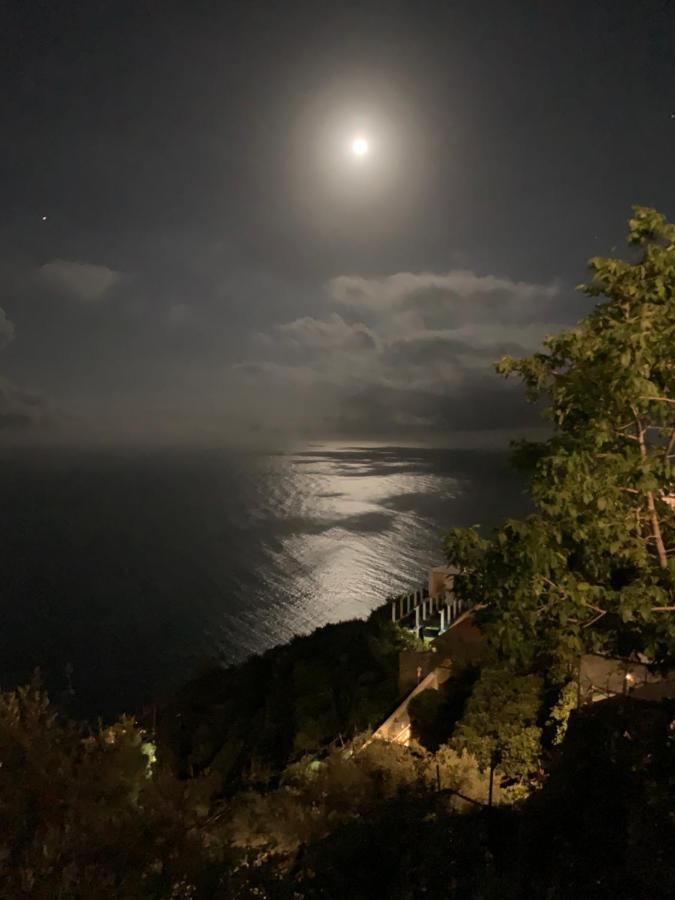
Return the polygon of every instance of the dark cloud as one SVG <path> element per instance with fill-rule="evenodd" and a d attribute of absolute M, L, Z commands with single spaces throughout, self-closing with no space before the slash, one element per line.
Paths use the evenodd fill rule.
<path fill-rule="evenodd" d="M 434 433 L 447 435 L 457 432 L 503 432 L 511 434 L 514 429 L 533 429 L 541 426 L 539 411 L 525 402 L 521 392 L 514 386 L 507 386 L 488 378 L 478 377 L 467 381 L 464 392 L 452 392 L 442 395 L 421 390 L 404 391 L 381 386 L 373 386 L 346 396 L 335 417 L 334 428 L 350 433 L 363 433 L 367 422 L 372 434 L 410 433 L 417 436 Z"/>
<path fill-rule="evenodd" d="M 398 309 L 415 311 L 427 320 L 431 317 L 444 316 L 446 321 L 471 317 L 489 318 L 495 313 L 501 321 L 530 321 L 547 317 L 551 300 L 559 295 L 559 286 L 555 284 L 545 285 L 513 281 L 509 279 L 478 275 L 470 271 L 459 270 L 440 275 L 429 273 L 400 273 L 380 279 L 341 276 L 332 280 L 329 286 L 330 295 L 338 304 L 375 313 L 386 313 Z"/>
<path fill-rule="evenodd" d="M 12 341 L 15 335 L 15 331 L 13 323 L 8 319 L 4 310 L 0 307 L 0 350 Z"/>
<path fill-rule="evenodd" d="M 491 343 L 487 342 L 482 345 L 459 339 L 451 333 L 430 331 L 410 338 L 390 342 L 385 348 L 384 359 L 393 365 L 408 363 L 418 365 L 423 365 L 444 360 L 468 361 L 493 363 L 504 355 L 523 356 L 528 350 L 521 344 L 514 342 Z"/>
<path fill-rule="evenodd" d="M 349 324 L 339 315 L 334 313 L 322 320 L 307 316 L 295 320 L 281 325 L 276 329 L 278 337 L 289 340 L 297 346 L 319 350 L 336 349 L 372 350 L 376 348 L 377 342 L 376 337 L 372 330 L 362 323 L 358 322 Z"/>
<path fill-rule="evenodd" d="M 11 433 L 50 427 L 54 422 L 54 417 L 45 400 L 38 395 L 25 390 L 0 377 L 0 431 Z"/>
<path fill-rule="evenodd" d="M 246 375 L 246 390 L 275 395 L 275 404 L 283 410 L 293 410 L 293 427 L 300 430 L 365 435 L 510 431 L 537 426 L 538 414 L 526 404 L 517 385 L 506 385 L 494 372 L 493 364 L 504 354 L 525 355 L 536 348 L 544 334 L 559 327 L 541 315 L 543 308 L 560 295 L 558 284 L 532 284 L 460 271 L 442 275 L 403 273 L 380 279 L 345 277 L 333 279 L 327 287 L 328 305 L 338 305 L 340 312 L 328 310 L 322 317 L 306 316 L 278 325 L 273 332 L 259 336 L 261 359 L 238 365 L 238 375 Z M 274 408 L 266 411 L 267 421 L 277 421 Z"/>
<path fill-rule="evenodd" d="M 506 392 L 492 365 L 503 354 L 524 355 L 537 348 L 543 335 L 560 327 L 545 315 L 553 316 L 561 288 L 555 283 L 533 284 L 460 270 L 439 275 L 404 273 L 382 278 L 338 277 L 278 308 L 279 313 L 305 310 L 304 314 L 282 318 L 263 332 L 255 328 L 255 297 L 243 304 L 240 318 L 219 299 L 229 295 L 246 297 L 252 291 L 245 272 L 215 275 L 210 253 L 197 264 L 213 273 L 202 282 L 202 295 L 179 294 L 172 287 L 179 265 L 175 253 L 168 277 L 153 282 L 132 272 L 124 280 L 113 265 L 54 262 L 41 267 L 37 286 L 28 268 L 14 279 L 14 297 L 21 297 L 21 313 L 49 320 L 52 340 L 67 342 L 66 330 L 80 332 L 79 355 L 58 362 L 59 381 L 49 382 L 52 401 L 76 415 L 62 426 L 69 431 L 88 419 L 95 434 L 142 439 L 145 433 L 158 439 L 175 435 L 187 440 L 237 440 L 248 436 L 361 435 L 424 437 L 470 430 L 479 434 L 531 426 L 536 418 L 517 391 Z M 9 381 L 4 402 L 6 419 L 16 430 L 55 420 L 46 403 L 29 410 L 15 387 L 9 402 Z M 48 288 L 83 302 L 58 306 L 40 292 Z M 15 353 L 12 385 L 23 382 L 22 356 Z M 268 308 L 259 272 L 252 276 L 263 311 Z M 83 307 L 97 306 L 97 316 L 85 314 Z M 96 383 L 98 398 L 93 400 L 88 386 Z M 99 302 L 110 292 L 115 303 Z M 69 377 L 68 396 L 60 387 Z"/>
<path fill-rule="evenodd" d="M 80 301 L 88 303 L 100 301 L 120 279 L 121 275 L 107 266 L 59 259 L 43 264 L 39 270 L 39 277 L 45 285 Z"/>

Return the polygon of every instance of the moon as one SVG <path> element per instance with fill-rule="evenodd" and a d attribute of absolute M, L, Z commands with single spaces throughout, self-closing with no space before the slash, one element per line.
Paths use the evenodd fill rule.
<path fill-rule="evenodd" d="M 370 149 L 368 140 L 362 136 L 357 136 L 352 140 L 351 149 L 353 154 L 358 157 L 363 157 L 367 155 Z"/>

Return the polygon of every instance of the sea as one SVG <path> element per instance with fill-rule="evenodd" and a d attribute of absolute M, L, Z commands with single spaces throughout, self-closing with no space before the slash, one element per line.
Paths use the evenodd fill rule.
<path fill-rule="evenodd" d="M 161 700 L 213 661 L 232 664 L 326 624 L 366 616 L 387 598 L 424 584 L 429 567 L 443 563 L 443 534 L 451 527 L 477 524 L 487 531 L 508 516 L 520 516 L 529 509 L 525 486 L 502 452 L 339 443 L 302 445 L 279 452 L 216 450 L 94 450 L 4 451 L 0 453 L 0 687 L 6 689 L 28 680 L 36 669 L 54 698 L 78 716 L 109 719 L 123 712 L 138 713 Z"/>

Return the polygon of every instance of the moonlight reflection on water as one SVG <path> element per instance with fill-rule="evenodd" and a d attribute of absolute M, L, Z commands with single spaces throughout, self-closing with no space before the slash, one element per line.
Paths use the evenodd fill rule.
<path fill-rule="evenodd" d="M 479 522 L 489 525 L 525 509 L 521 486 L 500 454 L 431 449 L 323 444 L 275 454 L 207 451 L 112 454 L 60 452 L 2 459 L 6 477 L 0 485 L 4 586 L 0 655 L 4 685 L 26 678 L 38 664 L 58 684 L 66 663 L 72 663 L 78 704 L 84 712 L 109 713 L 134 708 L 185 679 L 205 660 L 217 656 L 231 663 L 327 623 L 366 615 L 388 595 L 417 587 L 429 566 L 442 560 L 441 532 L 448 527 Z"/>

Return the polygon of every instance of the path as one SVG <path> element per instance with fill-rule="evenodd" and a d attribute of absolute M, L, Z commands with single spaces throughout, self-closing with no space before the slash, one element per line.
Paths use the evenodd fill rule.
<path fill-rule="evenodd" d="M 439 661 L 435 667 L 404 699 L 396 709 L 380 726 L 373 734 L 372 739 L 381 739 L 397 743 L 408 744 L 411 737 L 411 723 L 408 709 L 410 701 L 421 692 L 428 689 L 437 690 L 451 675 L 453 662 L 465 664 L 477 660 L 484 642 L 484 637 L 474 623 L 472 611 L 467 611 L 458 618 L 449 629 L 432 642 L 432 646 L 435 650 Z"/>

